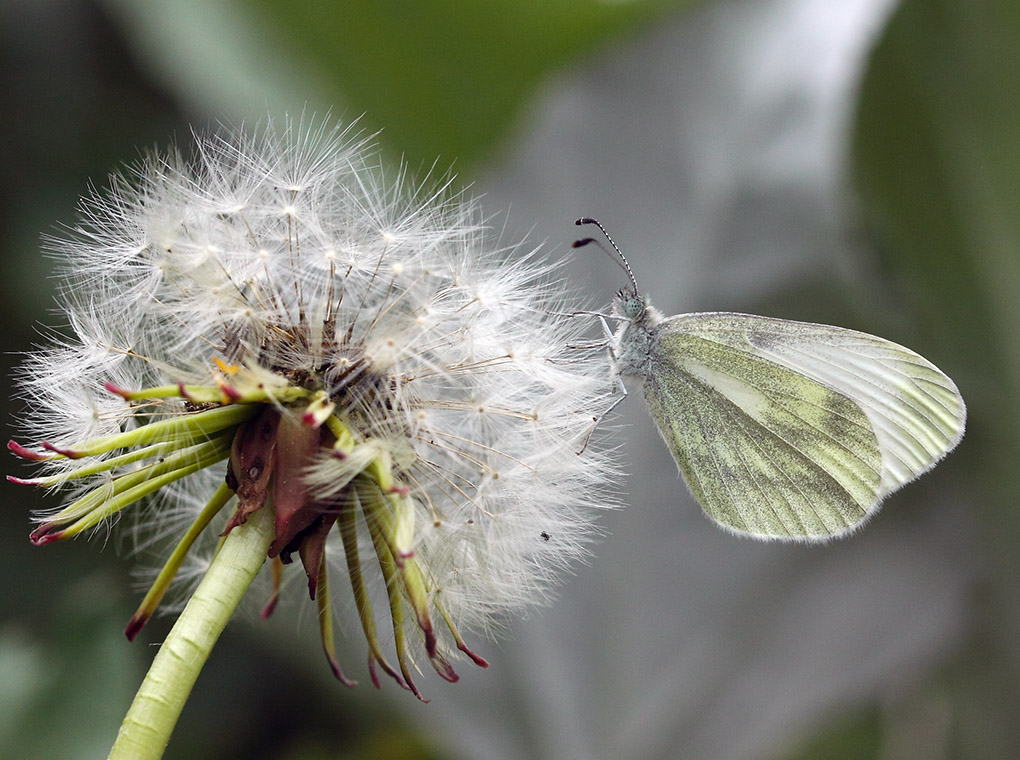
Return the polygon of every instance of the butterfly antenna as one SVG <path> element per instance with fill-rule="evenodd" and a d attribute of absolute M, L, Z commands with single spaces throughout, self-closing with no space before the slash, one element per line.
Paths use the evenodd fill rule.
<path fill-rule="evenodd" d="M 599 228 L 618 256 L 617 261 L 625 271 L 632 284 L 634 293 L 638 293 L 638 286 L 634 275 L 628 261 L 625 256 L 601 223 L 596 219 L 592 217 L 581 217 L 574 222 L 579 226 L 589 224 L 593 224 Z M 593 238 L 585 238 L 575 241 L 572 245 L 573 248 L 578 248 L 591 243 L 596 242 Z"/>

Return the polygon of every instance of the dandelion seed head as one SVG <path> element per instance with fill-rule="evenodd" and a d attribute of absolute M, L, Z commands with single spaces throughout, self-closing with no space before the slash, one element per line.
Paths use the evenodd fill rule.
<path fill-rule="evenodd" d="M 132 460 L 127 446 L 95 454 L 117 464 L 96 473 L 92 458 L 44 460 L 43 471 L 71 480 L 74 497 L 109 504 L 96 489 L 119 493 L 140 473 L 185 472 L 184 450 L 203 466 L 150 495 L 137 510 L 142 529 L 130 535 L 133 548 L 148 550 L 180 536 L 224 480 L 239 495 L 263 476 L 262 465 L 245 465 L 247 455 L 269 445 L 279 534 L 269 554 L 287 561 L 298 552 L 312 583 L 311 557 L 324 552 L 336 575 L 349 575 L 352 561 L 383 586 L 398 582 L 412 613 L 393 617 L 395 626 L 408 626 L 439 671 L 461 643 L 456 628 L 492 630 L 507 613 L 546 598 L 562 570 L 584 556 L 616 473 L 605 451 L 593 444 L 578 455 L 611 390 L 603 356 L 572 349 L 586 325 L 561 315 L 573 306 L 554 263 L 538 253 L 493 245 L 478 207 L 443 181 L 412 182 L 404 168 L 388 177 L 364 137 L 349 129 L 290 121 L 245 132 L 227 130 L 195 138 L 194 152 L 154 155 L 83 200 L 80 222 L 63 238 L 46 242 L 63 267 L 62 303 L 68 329 L 27 359 L 20 376 L 30 438 L 84 451 L 97 440 L 150 429 L 158 451 Z M 197 549 L 184 574 L 192 577 L 204 564 Z M 243 407 L 239 421 L 204 423 Z M 449 635 L 435 635 L 428 616 L 447 623 Z M 283 519 L 283 488 L 293 509 Z M 345 510 L 357 511 L 357 521 L 344 522 Z M 410 681 L 400 650 L 401 680 Z"/>

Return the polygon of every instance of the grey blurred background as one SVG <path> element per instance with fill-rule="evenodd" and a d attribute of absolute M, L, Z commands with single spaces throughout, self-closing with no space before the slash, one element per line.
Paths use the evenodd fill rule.
<path fill-rule="evenodd" d="M 388 156 L 414 166 L 449 165 L 478 193 L 508 240 L 545 241 L 551 256 L 567 255 L 580 214 L 599 216 L 627 253 L 641 284 L 665 312 L 727 309 L 838 324 L 883 335 L 925 354 L 956 380 L 970 408 L 968 433 L 961 447 L 928 476 L 897 494 L 858 536 L 822 547 L 763 544 L 729 536 L 712 525 L 688 496 L 636 395 L 617 408 L 615 433 L 630 476 L 620 487 L 629 508 L 605 516 L 606 534 L 590 563 L 566 581 L 555 604 L 514 622 L 500 642 L 475 642 L 493 664 L 451 685 L 425 677 L 426 706 L 387 684 L 380 693 L 366 684 L 361 638 L 339 643 L 341 662 L 364 683 L 350 691 L 330 680 L 309 613 L 231 624 L 202 675 L 167 753 L 168 758 L 808 758 L 1010 758 L 1020 755 L 1020 551 L 1019 467 L 1020 307 L 1020 5 L 1011 0 L 870 0 L 595 1 L 423 0 L 419 3 L 199 0 L 148 3 L 125 0 L 7 0 L 0 5 L 0 213 L 5 433 L 14 436 L 9 367 L 40 335 L 37 323 L 56 325 L 50 262 L 39 253 L 39 237 L 73 221 L 78 196 L 149 146 L 188 141 L 190 128 L 306 109 L 348 120 L 362 114 Z M 114 541 L 30 547 L 28 515 L 40 495 L 5 484 L 0 521 L 0 747 L 12 757 L 103 757 L 169 620 L 156 620 L 130 645 L 121 632 L 141 596 Z M 624 284 L 615 264 L 585 248 L 573 255 L 571 276 L 596 305 Z"/>

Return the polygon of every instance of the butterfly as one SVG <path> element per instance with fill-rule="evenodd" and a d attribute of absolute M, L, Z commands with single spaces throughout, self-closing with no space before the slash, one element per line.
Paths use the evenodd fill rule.
<path fill-rule="evenodd" d="M 634 376 L 642 380 L 645 403 L 690 490 L 708 517 L 726 529 L 758 537 L 805 541 L 825 540 L 852 532 L 877 511 L 884 498 L 930 469 L 962 440 L 966 416 L 965 403 L 953 381 L 930 362 L 909 349 L 879 337 L 845 328 L 738 313 L 706 312 L 664 317 L 639 290 L 628 262 L 598 220 L 584 216 L 575 223 L 597 225 L 618 254 L 631 283 L 614 298 L 612 317 L 620 323 L 613 333 L 605 323 L 614 375 L 624 390 L 621 377 Z M 575 248 L 594 241 L 587 237 L 574 243 Z"/>

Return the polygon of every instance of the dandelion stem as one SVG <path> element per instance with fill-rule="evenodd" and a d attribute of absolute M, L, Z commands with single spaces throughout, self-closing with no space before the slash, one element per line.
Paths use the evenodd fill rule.
<path fill-rule="evenodd" d="M 201 669 L 235 609 L 266 558 L 269 545 L 274 537 L 274 512 L 268 505 L 249 516 L 247 521 L 232 530 L 213 559 L 203 579 L 160 648 L 123 722 L 109 757 L 113 760 L 157 759 L 162 756 L 174 727 Z"/>

